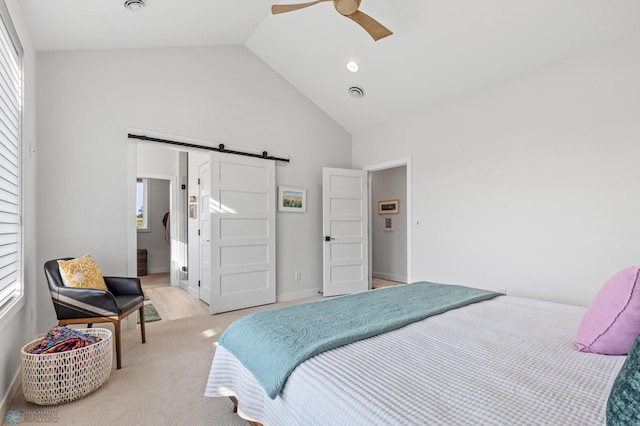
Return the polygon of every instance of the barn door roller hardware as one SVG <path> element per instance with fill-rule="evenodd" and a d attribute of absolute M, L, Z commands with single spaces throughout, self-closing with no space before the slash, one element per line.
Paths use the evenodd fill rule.
<path fill-rule="evenodd" d="M 277 161 L 290 162 L 290 160 L 286 158 L 281 158 L 268 155 L 267 151 L 264 151 L 260 154 L 226 149 L 224 144 L 219 144 L 218 147 L 212 147 L 176 141 L 145 136 L 143 135 L 128 134 L 128 138 L 146 141 L 162 143 L 173 145 L 219 152 L 228 154 L 232 154 Z"/>

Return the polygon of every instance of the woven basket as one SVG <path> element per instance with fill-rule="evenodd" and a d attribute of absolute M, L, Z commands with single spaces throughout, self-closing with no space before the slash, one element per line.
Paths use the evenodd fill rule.
<path fill-rule="evenodd" d="M 82 397 L 101 386 L 110 376 L 112 368 L 112 334 L 110 330 L 99 328 L 87 328 L 75 330 L 80 332 L 100 337 L 100 341 L 89 346 L 64 352 L 49 354 L 33 354 L 29 352 L 40 343 L 41 339 L 35 340 L 24 346 L 21 352 L 22 382 L 23 392 L 26 400 L 40 405 L 53 405 L 71 401 Z"/>

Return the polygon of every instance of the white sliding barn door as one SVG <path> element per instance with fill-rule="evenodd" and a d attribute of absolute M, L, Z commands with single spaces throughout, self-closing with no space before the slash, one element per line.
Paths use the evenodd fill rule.
<path fill-rule="evenodd" d="M 330 296 L 365 291 L 369 289 L 368 270 L 368 208 L 367 171 L 358 170 L 327 168 L 323 169 L 323 296 Z"/>
<path fill-rule="evenodd" d="M 211 184 L 212 192 L 210 205 L 211 225 L 211 255 L 212 275 L 210 313 L 216 313 L 273 303 L 276 301 L 276 249 L 275 226 L 276 199 L 275 166 L 274 161 L 212 152 L 210 156 L 211 160 Z"/>

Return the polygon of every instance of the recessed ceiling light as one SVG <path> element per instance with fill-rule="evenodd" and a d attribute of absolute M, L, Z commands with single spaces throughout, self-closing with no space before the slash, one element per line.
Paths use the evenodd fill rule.
<path fill-rule="evenodd" d="M 359 70 L 359 66 L 355 61 L 351 61 L 347 63 L 346 66 L 349 71 L 354 73 L 358 71 Z"/>
<path fill-rule="evenodd" d="M 141 9 L 145 7 L 145 3 L 144 0 L 125 0 L 124 5 L 125 8 L 131 11 L 136 11 Z"/>

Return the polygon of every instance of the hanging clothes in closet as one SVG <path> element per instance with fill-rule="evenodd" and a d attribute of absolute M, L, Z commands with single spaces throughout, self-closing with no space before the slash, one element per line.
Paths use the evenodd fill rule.
<path fill-rule="evenodd" d="M 164 228 L 164 239 L 168 244 L 170 237 L 170 226 L 169 228 L 170 222 L 170 212 L 166 212 L 164 216 L 162 220 L 162 221 Z"/>

